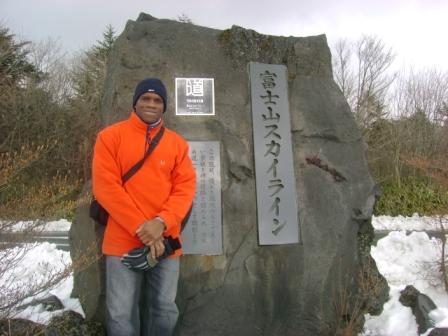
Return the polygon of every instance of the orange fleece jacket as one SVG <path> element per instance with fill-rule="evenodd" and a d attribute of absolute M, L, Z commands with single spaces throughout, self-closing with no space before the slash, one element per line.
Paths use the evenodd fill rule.
<path fill-rule="evenodd" d="M 133 111 L 128 119 L 112 125 L 103 130 L 98 134 L 94 150 L 92 171 L 93 193 L 98 201 L 109 213 L 108 223 L 105 231 L 102 249 L 105 255 L 121 256 L 132 249 L 144 245 L 136 235 L 136 231 L 141 224 L 158 216 L 165 222 L 166 228 L 164 236 L 180 237 L 180 224 L 191 206 L 195 194 L 196 182 L 195 171 L 188 153 L 188 144 L 181 136 L 171 130 L 166 129 L 159 143 L 138 171 L 123 185 L 122 176 L 143 157 L 147 147 L 147 132 L 152 140 L 160 130 L 161 124 L 151 130 Z M 180 255 L 182 250 L 178 250 L 175 255 Z"/>

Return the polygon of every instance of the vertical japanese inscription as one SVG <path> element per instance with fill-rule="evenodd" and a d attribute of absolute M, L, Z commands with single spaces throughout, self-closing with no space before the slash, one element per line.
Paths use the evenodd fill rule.
<path fill-rule="evenodd" d="M 260 245 L 271 245 L 295 243 L 299 242 L 299 232 L 297 202 L 292 151 L 290 119 L 285 66 L 281 65 L 250 63 L 250 72 L 253 126 L 254 148 L 257 195 L 257 208 L 259 241 Z"/>
<path fill-rule="evenodd" d="M 190 155 L 196 171 L 197 187 L 193 210 L 189 220 L 182 234 L 182 242 L 184 254 L 192 254 L 217 255 L 222 254 L 222 235 L 221 212 L 221 191 L 220 168 L 220 153 L 219 142 L 215 141 L 189 141 Z"/>

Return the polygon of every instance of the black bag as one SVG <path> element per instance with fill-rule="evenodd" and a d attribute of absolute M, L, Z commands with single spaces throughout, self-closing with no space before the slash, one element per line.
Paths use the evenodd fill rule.
<path fill-rule="evenodd" d="M 142 166 L 147 157 L 148 157 L 155 148 L 163 135 L 165 128 L 162 126 L 160 130 L 156 136 L 151 142 L 143 158 L 139 161 L 125 173 L 122 177 L 122 185 L 133 176 Z M 90 205 L 89 212 L 89 216 L 93 219 L 98 223 L 102 225 L 107 225 L 107 220 L 108 222 L 109 215 L 106 209 L 94 198 L 93 198 Z"/>
<path fill-rule="evenodd" d="M 106 225 L 109 217 L 107 210 L 103 208 L 99 202 L 94 198 L 93 198 L 90 205 L 89 212 L 89 216 L 93 219 L 98 223 L 102 225 Z"/>

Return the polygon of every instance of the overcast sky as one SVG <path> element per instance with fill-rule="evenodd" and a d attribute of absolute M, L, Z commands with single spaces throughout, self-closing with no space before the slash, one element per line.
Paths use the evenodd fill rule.
<path fill-rule="evenodd" d="M 176 19 L 178 15 L 185 14 L 196 24 L 221 29 L 228 29 L 234 24 L 266 34 L 290 36 L 304 36 L 326 34 L 330 45 L 340 38 L 355 39 L 363 34 L 377 35 L 397 53 L 397 65 L 405 64 L 416 67 L 436 67 L 442 70 L 448 70 L 448 0 L 270 0 L 138 0 L 0 0 L 0 22 L 21 38 L 37 41 L 50 37 L 59 39 L 65 49 L 73 51 L 88 47 L 101 38 L 107 24 L 111 24 L 118 34 L 122 32 L 127 20 L 135 20 L 140 12 L 146 12 L 158 18 Z"/>

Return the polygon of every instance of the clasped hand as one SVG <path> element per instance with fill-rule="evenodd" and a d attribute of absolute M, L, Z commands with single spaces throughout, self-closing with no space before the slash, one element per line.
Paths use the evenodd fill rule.
<path fill-rule="evenodd" d="M 144 244 L 150 248 L 150 252 L 153 258 L 157 258 L 163 254 L 165 250 L 165 247 L 163 243 L 163 239 L 164 239 L 162 235 L 165 229 L 164 223 L 158 219 L 151 219 L 153 220 L 146 221 L 137 229 L 136 233 L 138 237 L 142 242 Z"/>

